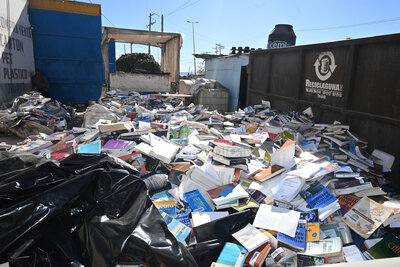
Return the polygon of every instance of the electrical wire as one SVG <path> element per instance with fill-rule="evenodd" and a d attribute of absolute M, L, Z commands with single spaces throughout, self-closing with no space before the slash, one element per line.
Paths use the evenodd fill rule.
<path fill-rule="evenodd" d="M 169 13 L 164 16 L 165 17 L 167 17 L 177 12 L 187 8 L 195 4 L 201 0 L 194 1 L 196 2 L 190 2 L 193 0 L 190 0 L 184 3 L 184 4 L 180 6 L 176 9 Z"/>
<path fill-rule="evenodd" d="M 117 27 L 103 14 L 105 13 L 101 13 L 101 14 L 112 26 Z M 88 1 L 92 4 L 94 3 L 90 0 Z"/>
<path fill-rule="evenodd" d="M 395 21 L 399 21 L 400 19 L 400 17 L 395 17 L 397 18 L 390 18 L 381 20 L 366 22 L 362 23 L 345 25 L 322 28 L 306 29 L 296 29 L 296 32 L 303 31 L 316 31 L 329 30 L 338 29 L 355 27 L 369 25 L 377 24 Z"/>

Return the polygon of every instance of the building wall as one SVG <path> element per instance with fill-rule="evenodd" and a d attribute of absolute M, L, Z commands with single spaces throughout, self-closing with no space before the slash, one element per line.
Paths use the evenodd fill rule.
<path fill-rule="evenodd" d="M 100 5 L 90 4 L 78 2 L 66 2 L 50 0 L 30 0 L 29 13 L 31 23 L 33 27 L 33 39 L 36 67 L 40 69 L 42 74 L 48 78 L 50 84 L 49 97 L 59 100 L 64 103 L 70 104 L 86 103 L 91 100 L 98 100 L 101 94 L 101 89 L 104 82 L 104 74 L 103 61 L 101 53 L 101 40 L 102 36 L 101 25 L 101 10 Z"/>
<path fill-rule="evenodd" d="M 28 17 L 28 4 L 27 0 L 0 0 L 0 82 L 0 104 L 10 101 L 17 96 L 31 89 L 31 85 L 30 78 L 34 71 L 34 62 L 31 26 Z"/>
<path fill-rule="evenodd" d="M 205 60 L 205 77 L 211 79 L 217 80 L 219 82 L 229 90 L 229 110 L 233 111 L 237 110 L 238 106 L 238 102 L 240 85 L 241 67 L 247 65 L 249 61 L 249 54 L 245 54 L 241 55 L 222 57 Z"/>

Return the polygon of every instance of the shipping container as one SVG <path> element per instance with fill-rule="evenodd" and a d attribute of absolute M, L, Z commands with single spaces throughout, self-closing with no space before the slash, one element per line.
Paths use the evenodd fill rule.
<path fill-rule="evenodd" d="M 33 28 L 33 36 L 35 64 L 49 81 L 50 87 L 48 96 L 66 103 L 78 104 L 79 103 L 86 103 L 91 100 L 98 100 L 101 94 L 101 89 L 104 82 L 104 74 L 103 61 L 101 51 L 101 40 L 102 36 L 101 19 L 101 9 L 100 5 L 77 2 L 63 1 L 39 0 L 31 0 L 29 7 L 29 15 L 31 24 Z"/>
<path fill-rule="evenodd" d="M 352 131 L 368 139 L 371 147 L 377 148 L 391 154 L 396 157 L 391 173 L 386 176 L 393 180 L 396 187 L 400 189 L 400 74 L 400 34 L 388 35 L 285 48 L 254 51 L 250 53 L 248 72 L 247 97 L 247 105 L 260 104 L 262 99 L 270 100 L 273 108 L 283 110 L 304 110 L 311 105 L 316 121 L 329 123 L 336 120 L 350 125 Z"/>

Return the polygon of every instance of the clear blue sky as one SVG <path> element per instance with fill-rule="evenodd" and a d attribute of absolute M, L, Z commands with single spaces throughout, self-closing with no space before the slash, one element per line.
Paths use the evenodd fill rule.
<path fill-rule="evenodd" d="M 91 2 L 101 4 L 103 13 L 112 23 L 102 17 L 103 26 L 114 26 L 124 28 L 141 29 L 145 30 L 149 20 L 149 13 L 164 14 L 164 31 L 183 33 L 184 37 L 181 53 L 181 72 L 193 71 L 192 27 L 186 21 L 199 21 L 195 25 L 196 53 L 214 52 L 215 43 L 220 43 L 226 47 L 222 52 L 227 54 L 232 46 L 248 46 L 256 48 L 266 48 L 266 41 L 275 24 L 292 24 L 297 37 L 297 45 L 331 41 L 346 39 L 347 37 L 356 38 L 395 33 L 400 33 L 400 0 L 332 0 L 328 1 L 318 0 L 178 0 L 91 0 Z M 388 19 L 397 19 L 397 20 L 380 23 L 324 30 L 304 31 L 309 29 L 324 28 L 359 24 L 382 21 Z M 161 19 L 155 15 L 156 24 L 152 26 L 154 30 L 160 30 L 161 24 Z M 133 46 L 134 52 L 147 52 L 147 47 Z M 124 45 L 117 45 L 117 54 L 124 53 Z M 159 56 L 158 49 L 153 48 L 152 53 L 157 60 Z M 81 0 L 86 3 L 90 0 Z M 130 51 L 127 44 L 126 49 Z"/>

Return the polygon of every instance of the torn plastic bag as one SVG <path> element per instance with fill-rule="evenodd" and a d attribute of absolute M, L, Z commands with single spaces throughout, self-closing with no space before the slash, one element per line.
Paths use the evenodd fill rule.
<path fill-rule="evenodd" d="M 13 171 L 19 170 L 27 167 L 36 165 L 40 162 L 45 162 L 46 160 L 41 157 L 32 154 L 27 152 L 13 152 L 3 151 L 5 152 L 0 152 L 0 175 L 5 173 L 9 173 Z"/>
<path fill-rule="evenodd" d="M 30 197 L 41 193 L 47 189 L 51 188 L 69 178 L 69 174 L 60 168 L 53 162 L 50 161 L 45 163 L 34 166 L 32 166 L 1 175 L 0 176 L 0 210 L 17 204 L 22 201 L 27 199 Z M 35 176 L 35 180 L 31 178 Z"/>
<path fill-rule="evenodd" d="M 167 226 L 158 211 L 153 205 L 147 194 L 147 189 L 145 183 L 137 177 L 131 174 L 122 161 L 105 155 L 72 155 L 61 162 L 59 171 L 69 175 L 68 179 L 13 205 L 0 211 L 0 259 L 9 261 L 12 266 L 115 266 L 120 259 L 129 264 L 146 263 L 151 266 L 193 266 L 197 265 L 190 253 L 175 238 L 168 230 Z M 32 181 L 42 176 L 32 173 Z M 61 173 L 52 173 L 56 176 L 61 176 Z"/>
<path fill-rule="evenodd" d="M 71 266 L 82 267 L 80 253 L 70 233 L 63 228 L 64 227 L 63 223 L 56 218 L 55 222 L 50 222 L 46 224 L 38 230 L 33 232 L 24 238 L 25 242 L 16 249 L 10 253 L 8 259 L 11 267 L 42 266 Z"/>
<path fill-rule="evenodd" d="M 236 213 L 228 216 L 193 228 L 196 236 L 197 244 L 188 247 L 189 251 L 195 259 L 199 266 L 203 267 L 210 266 L 212 262 L 216 261 L 225 243 L 234 241 L 232 234 L 233 233 L 241 229 L 249 223 L 254 222 L 255 213 L 251 210 L 247 210 L 245 211 Z"/>
<path fill-rule="evenodd" d="M 210 222 L 193 228 L 196 236 L 196 239 L 198 243 L 210 240 L 219 239 L 224 239 L 228 236 L 237 231 L 238 231 L 248 224 L 253 222 L 255 217 L 255 213 L 251 210 L 247 210 L 245 211 L 236 213 L 220 219 L 216 220 Z"/>
<path fill-rule="evenodd" d="M 53 217 L 64 208 L 77 196 L 81 193 L 82 188 L 87 187 L 93 179 L 93 175 L 87 175 L 84 177 L 79 176 L 73 179 L 68 180 L 41 193 L 40 192 L 33 196 L 5 209 L 2 209 L 0 213 L 0 255 L 4 252 L 28 232 L 33 230 Z M 31 177 L 36 180 L 37 177 Z"/>
<path fill-rule="evenodd" d="M 212 262 L 216 262 L 226 242 L 234 242 L 234 238 L 232 236 L 228 236 L 224 239 L 219 240 L 217 239 L 198 243 L 187 248 L 196 261 L 199 267 L 207 267 L 211 266 Z"/>
<path fill-rule="evenodd" d="M 123 171 L 127 172 L 131 174 L 136 174 L 137 170 L 127 163 L 126 162 L 115 157 L 110 156 L 106 154 L 101 154 L 94 156 L 91 154 L 74 154 L 64 159 L 60 163 L 60 167 L 76 174 L 82 174 L 94 169 L 103 168 L 107 170 L 114 169 L 119 169 Z"/>
<path fill-rule="evenodd" d="M 124 249 L 119 259 L 119 264 L 132 264 L 140 261 L 141 258 L 147 258 L 146 263 L 150 266 L 163 266 L 159 263 L 164 263 L 165 266 L 177 267 L 182 266 L 197 266 L 197 264 L 191 255 L 182 243 L 178 242 L 168 230 L 167 226 L 159 215 L 159 212 L 155 206 L 150 203 L 148 199 L 150 208 L 145 213 L 130 237 L 129 241 L 125 245 Z"/>

